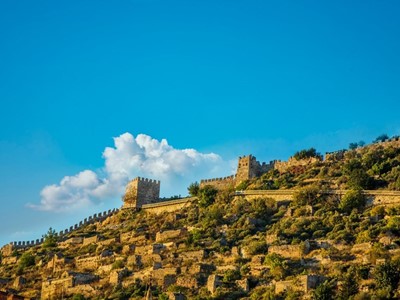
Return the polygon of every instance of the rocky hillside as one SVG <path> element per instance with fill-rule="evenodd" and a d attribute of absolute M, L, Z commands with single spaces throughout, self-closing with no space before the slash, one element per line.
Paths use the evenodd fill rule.
<path fill-rule="evenodd" d="M 0 299 L 14 294 L 15 299 L 155 299 L 394 299 L 400 297 L 400 203 L 391 205 L 369 205 L 363 189 L 400 190 L 400 147 L 397 140 L 334 153 L 323 160 L 316 156 L 312 163 L 296 165 L 295 160 L 309 159 L 307 151 L 296 153 L 291 164 L 280 171 L 273 170 L 259 178 L 240 183 L 235 189 L 294 189 L 294 197 L 289 201 L 280 201 L 261 196 L 249 198 L 232 190 L 217 190 L 208 186 L 200 188 L 194 183 L 189 190 L 196 198 L 191 204 L 176 212 L 165 212 L 157 215 L 141 210 L 124 209 L 109 217 L 81 227 L 60 239 L 51 229 L 45 236 L 44 243 L 33 247 L 20 248 L 10 245 L 2 248 L 0 271 Z M 330 192 L 333 188 L 346 190 L 342 197 Z"/>

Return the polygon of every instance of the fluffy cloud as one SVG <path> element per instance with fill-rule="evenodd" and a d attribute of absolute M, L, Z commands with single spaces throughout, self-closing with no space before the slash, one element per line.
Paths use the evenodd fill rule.
<path fill-rule="evenodd" d="M 123 194 L 126 183 L 131 179 L 138 176 L 161 180 L 162 195 L 169 196 L 176 194 L 185 194 L 189 183 L 200 179 L 224 175 L 230 170 L 229 163 L 223 160 L 219 155 L 212 153 L 201 153 L 194 149 L 174 149 L 164 138 L 160 141 L 144 134 L 140 134 L 135 137 L 128 132 L 114 138 L 114 147 L 106 147 L 103 153 L 105 164 L 103 168 L 97 172 L 90 170 L 85 170 L 73 176 L 66 176 L 57 184 L 49 185 L 43 188 L 40 194 L 41 198 L 40 204 L 36 205 L 28 204 L 32 208 L 49 211 L 71 211 L 88 206 L 97 202 L 119 197 Z"/>

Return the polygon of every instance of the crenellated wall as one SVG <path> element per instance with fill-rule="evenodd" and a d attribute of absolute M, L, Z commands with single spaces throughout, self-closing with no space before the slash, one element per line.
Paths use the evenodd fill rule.
<path fill-rule="evenodd" d="M 236 174 L 229 176 L 221 178 L 205 179 L 201 180 L 200 185 L 200 189 L 207 185 L 210 185 L 220 190 L 234 187 L 241 182 L 246 180 L 260 176 L 265 173 L 274 168 L 275 161 L 272 161 L 268 164 L 264 162 L 260 163 L 252 154 L 247 156 L 239 157 L 238 161 L 237 170 Z"/>
<path fill-rule="evenodd" d="M 288 161 L 275 161 L 275 163 L 274 168 L 280 172 L 281 173 L 287 172 L 290 169 L 294 167 L 305 166 L 307 166 L 315 163 L 320 161 L 322 161 L 318 158 L 313 157 L 309 158 L 297 160 L 297 159 L 293 157 L 290 157 Z"/>
<path fill-rule="evenodd" d="M 202 188 L 207 185 L 210 185 L 218 189 L 225 189 L 229 188 L 234 187 L 236 179 L 234 174 L 233 175 L 221 178 L 206 179 L 200 181 L 200 188 Z"/>
<path fill-rule="evenodd" d="M 146 204 L 156 203 L 160 201 L 160 181 L 150 179 L 146 178 L 137 177 L 131 181 L 127 185 L 125 194 L 123 198 L 124 204 L 124 208 L 139 208 Z"/>
<path fill-rule="evenodd" d="M 61 239 L 65 238 L 67 234 L 69 234 L 78 229 L 89 224 L 103 220 L 118 212 L 120 210 L 115 208 L 114 209 L 98 213 L 88 217 L 73 226 L 60 231 L 55 235 Z M 7 245 L 5 245 L 2 249 L 10 246 L 14 249 L 26 248 L 40 245 L 44 242 L 44 238 L 40 238 L 42 239 L 38 239 L 30 241 L 15 241 L 11 242 Z"/>

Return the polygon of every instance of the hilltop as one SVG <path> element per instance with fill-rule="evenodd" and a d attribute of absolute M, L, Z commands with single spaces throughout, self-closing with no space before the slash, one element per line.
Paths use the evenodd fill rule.
<path fill-rule="evenodd" d="M 251 155 L 239 158 L 237 174 L 223 178 L 205 179 L 188 187 L 191 197 L 184 199 L 159 199 L 160 181 L 136 178 L 127 185 L 122 209 L 98 214 L 60 233 L 50 229 L 41 240 L 31 243 L 14 243 L 2 247 L 0 271 L 0 300 L 12 294 L 15 299 L 146 299 L 228 299 L 391 299 L 400 297 L 400 139 L 393 138 L 367 145 L 352 145 L 351 149 L 328 153 L 324 157 L 312 148 L 299 151 L 286 161 L 259 162 Z"/>

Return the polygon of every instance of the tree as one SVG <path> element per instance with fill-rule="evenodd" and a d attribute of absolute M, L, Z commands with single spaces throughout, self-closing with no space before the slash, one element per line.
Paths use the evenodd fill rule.
<path fill-rule="evenodd" d="M 374 273 L 374 277 L 378 288 L 383 289 L 388 289 L 391 295 L 393 296 L 393 293 L 397 288 L 399 284 L 400 278 L 400 267 L 398 263 L 394 262 L 387 262 L 385 263 L 377 266 L 375 271 Z"/>
<path fill-rule="evenodd" d="M 357 189 L 368 189 L 373 187 L 373 178 L 372 178 L 362 169 L 355 169 L 350 172 L 349 178 L 347 184 L 350 188 Z"/>
<path fill-rule="evenodd" d="M 349 190 L 342 198 L 340 202 L 339 207 L 343 212 L 349 213 L 355 208 L 359 210 L 363 208 L 365 208 L 364 207 L 366 203 L 366 198 L 362 191 L 362 190 L 357 189 L 359 190 Z"/>
<path fill-rule="evenodd" d="M 281 255 L 274 253 L 265 256 L 264 264 L 265 264 L 270 267 L 270 274 L 276 279 L 281 279 L 285 277 L 288 271 L 288 265 L 286 261 Z"/>
<path fill-rule="evenodd" d="M 293 157 L 297 160 L 299 160 L 313 157 L 318 158 L 322 158 L 322 156 L 321 154 L 317 152 L 315 148 L 311 148 L 309 149 L 304 149 L 295 153 Z"/>
<path fill-rule="evenodd" d="M 314 300 L 330 300 L 334 299 L 334 287 L 333 282 L 326 280 L 321 284 L 313 291 L 312 298 Z"/>
<path fill-rule="evenodd" d="M 191 183 L 188 188 L 189 195 L 193 197 L 198 196 L 199 190 L 200 189 L 199 184 L 198 182 L 193 182 L 195 183 Z"/>
<path fill-rule="evenodd" d="M 57 236 L 55 230 L 50 227 L 48 231 L 45 235 L 41 236 L 44 238 L 44 243 L 43 241 L 42 247 L 45 248 L 55 247 L 57 244 Z"/>
<path fill-rule="evenodd" d="M 226 270 L 223 277 L 223 282 L 228 283 L 228 282 L 232 282 L 236 280 L 240 279 L 241 275 L 239 270 L 234 270 L 228 269 L 230 270 Z"/>
<path fill-rule="evenodd" d="M 349 146 L 350 151 L 351 150 L 356 150 L 354 149 L 358 148 L 358 143 L 350 143 Z"/>
<path fill-rule="evenodd" d="M 307 205 L 311 205 L 317 202 L 318 201 L 316 201 L 319 196 L 319 190 L 317 186 L 307 186 L 302 188 L 301 188 L 294 192 L 293 199 L 293 203 L 296 205 L 300 206 Z"/>
<path fill-rule="evenodd" d="M 374 141 L 374 143 L 383 142 L 389 139 L 389 136 L 386 134 L 382 134 L 378 136 Z"/>
<path fill-rule="evenodd" d="M 199 206 L 204 208 L 214 203 L 215 199 L 216 196 L 218 192 L 213 186 L 207 185 L 200 189 L 199 188 L 198 194 L 199 202 Z"/>
<path fill-rule="evenodd" d="M 19 268 L 23 269 L 27 267 L 32 266 L 35 264 L 35 257 L 29 252 L 25 252 L 21 257 L 19 260 Z"/>
<path fill-rule="evenodd" d="M 342 284 L 339 290 L 339 294 L 337 298 L 345 300 L 349 299 L 354 295 L 358 293 L 359 286 L 357 280 L 356 271 L 352 268 L 350 268 L 347 273 L 343 276 Z"/>

